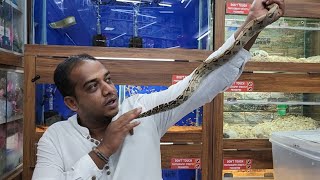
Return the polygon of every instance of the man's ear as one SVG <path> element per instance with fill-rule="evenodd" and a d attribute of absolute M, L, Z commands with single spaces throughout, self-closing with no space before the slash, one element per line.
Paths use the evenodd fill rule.
<path fill-rule="evenodd" d="M 65 103 L 68 107 L 70 109 L 73 111 L 77 111 L 78 110 L 78 106 L 77 102 L 75 98 L 71 96 L 66 96 L 65 98 L 64 96 L 64 101 Z"/>

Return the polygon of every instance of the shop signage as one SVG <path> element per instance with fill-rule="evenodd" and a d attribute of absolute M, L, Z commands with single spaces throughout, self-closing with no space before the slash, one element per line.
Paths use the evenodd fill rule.
<path fill-rule="evenodd" d="M 254 88 L 254 82 L 252 81 L 236 81 L 225 91 L 228 92 L 252 92 Z M 172 75 L 172 84 L 175 84 L 184 79 L 188 75 Z"/>
<path fill-rule="evenodd" d="M 233 83 L 226 91 L 227 92 L 252 92 L 254 88 L 254 82 L 252 81 L 237 81 Z"/>
<path fill-rule="evenodd" d="M 201 169 L 201 162 L 200 158 L 172 158 L 171 161 L 171 169 Z"/>
<path fill-rule="evenodd" d="M 224 159 L 223 163 L 224 167 L 224 170 L 242 170 L 251 169 L 252 167 L 252 159 Z"/>
<path fill-rule="evenodd" d="M 176 84 L 178 82 L 182 80 L 186 77 L 188 76 L 186 75 L 172 75 L 172 84 Z"/>
<path fill-rule="evenodd" d="M 245 3 L 231 2 L 227 2 L 226 9 L 226 13 L 229 14 L 248 14 L 250 10 L 251 4 L 249 3 Z"/>

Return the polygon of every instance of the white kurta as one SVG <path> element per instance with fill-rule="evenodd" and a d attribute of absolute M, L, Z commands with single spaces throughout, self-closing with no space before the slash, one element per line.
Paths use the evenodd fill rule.
<path fill-rule="evenodd" d="M 250 53 L 246 50 L 242 49 L 227 63 L 214 71 L 204 79 L 199 87 L 187 101 L 175 109 L 152 116 L 140 119 L 141 124 L 135 128 L 133 136 L 128 135 L 123 144 L 116 153 L 110 157 L 110 168 L 111 174 L 107 175 L 105 170 L 99 170 L 88 154 L 92 149 L 95 144 L 89 140 L 91 138 L 88 129 L 80 126 L 77 122 L 76 114 L 66 121 L 58 122 L 50 126 L 39 141 L 38 146 L 36 167 L 33 176 L 32 180 L 61 180 L 65 179 L 72 180 L 86 180 L 90 179 L 117 180 L 162 180 L 160 149 L 160 139 L 165 133 L 169 127 L 173 125 L 188 113 L 210 101 L 219 93 L 223 91 L 231 85 L 241 74 L 244 66 L 250 57 Z M 117 115 L 114 120 L 122 114 L 137 107 L 142 107 L 143 112 L 163 103 L 168 102 L 176 98 L 187 87 L 190 75 L 183 80 L 164 91 L 152 94 L 136 95 L 124 100 Z M 221 48 L 214 53 L 219 53 L 235 41 L 232 35 Z"/>

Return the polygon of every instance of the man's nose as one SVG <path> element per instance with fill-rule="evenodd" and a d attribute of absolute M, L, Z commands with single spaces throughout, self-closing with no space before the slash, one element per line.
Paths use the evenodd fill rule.
<path fill-rule="evenodd" d="M 111 86 L 113 85 L 106 82 L 103 82 L 102 85 L 102 95 L 105 96 L 106 96 L 114 90 L 113 86 Z"/>

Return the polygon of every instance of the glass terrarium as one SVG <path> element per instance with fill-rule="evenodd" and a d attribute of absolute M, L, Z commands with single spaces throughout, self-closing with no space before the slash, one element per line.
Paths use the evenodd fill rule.
<path fill-rule="evenodd" d="M 34 21 L 35 43 L 39 44 L 60 45 L 91 46 L 125 47 L 148 48 L 181 48 L 204 49 L 212 49 L 213 42 L 212 33 L 213 35 L 212 22 L 211 1 L 187 0 L 175 1 L 177 0 L 116 0 L 110 1 L 102 0 L 80 1 L 71 1 L 51 0 L 45 1 L 39 0 L 35 0 L 34 7 Z"/>
<path fill-rule="evenodd" d="M 320 94 L 304 93 L 292 93 L 270 92 L 226 92 L 224 102 L 224 138 L 245 138 L 249 139 L 256 138 L 269 138 L 272 132 L 302 130 L 313 130 L 320 127 Z"/>
<path fill-rule="evenodd" d="M 259 35 L 254 45 L 250 51 L 253 57 L 252 57 L 251 61 L 258 62 L 283 62 L 306 63 L 320 63 L 320 48 L 319 44 L 320 32 L 320 19 L 302 18 L 283 17 L 274 23 L 266 27 Z M 225 27 L 226 33 L 226 37 L 228 37 L 245 21 L 245 16 L 237 15 L 226 15 Z"/>
<path fill-rule="evenodd" d="M 288 90 L 273 92 L 271 87 L 257 92 L 249 87 L 250 81 L 240 82 L 235 83 L 236 90 L 229 89 L 224 95 L 224 138 L 269 138 L 272 132 L 280 131 L 301 130 L 311 130 L 319 128 L 320 113 L 320 101 L 318 92 L 310 92 L 292 93 Z M 291 63 L 320 63 L 320 19 L 287 17 L 281 17 L 279 20 L 268 26 L 261 32 L 250 51 L 252 57 L 250 62 L 271 62 L 269 63 L 286 62 L 272 65 L 275 66 L 287 66 L 289 68 Z M 247 15 L 239 15 L 246 12 L 236 12 L 231 10 L 225 20 L 225 38 L 230 37 L 244 21 Z M 252 74 L 252 78 L 257 73 L 266 73 L 266 70 L 255 70 Z M 269 70 L 267 73 L 280 73 L 285 74 L 289 72 L 280 72 Z M 297 72 L 293 71 L 292 76 Z M 248 4 L 244 3 L 242 5 L 246 6 Z M 265 74 L 266 79 L 269 74 Z M 283 86 L 286 83 L 284 79 Z"/>
<path fill-rule="evenodd" d="M 23 143 L 23 133 L 22 135 L 23 126 L 23 74 L 19 71 L 1 69 L 0 72 L 0 157 L 1 161 L 0 166 L 0 179 L 7 174 L 14 170 L 22 163 Z"/>
<path fill-rule="evenodd" d="M 14 0 L 5 0 L 0 2 L 0 8 L 0 48 L 2 48 L 2 50 L 7 50 L 15 52 L 22 53 L 25 40 L 24 38 L 25 24 L 25 1 L 19 0 L 20 1 Z"/>

